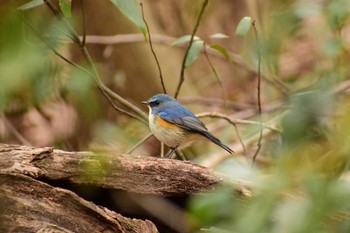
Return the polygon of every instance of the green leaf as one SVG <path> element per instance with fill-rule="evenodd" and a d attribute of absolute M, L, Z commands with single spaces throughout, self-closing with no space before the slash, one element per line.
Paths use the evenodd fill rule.
<path fill-rule="evenodd" d="M 146 27 L 146 26 L 143 20 L 142 15 L 140 11 L 139 7 L 136 0 L 111 0 L 112 3 L 126 16 L 140 29 L 146 39 L 147 34 Z"/>
<path fill-rule="evenodd" d="M 214 34 L 213 34 L 209 37 L 213 38 L 222 39 L 229 38 L 229 36 L 225 34 L 221 33 L 216 33 Z"/>
<path fill-rule="evenodd" d="M 65 17 L 70 18 L 71 16 L 71 1 L 69 0 L 59 0 L 59 5 L 62 12 Z"/>
<path fill-rule="evenodd" d="M 192 44 L 191 48 L 189 50 L 188 54 L 186 58 L 185 64 L 185 68 L 189 67 L 199 56 L 202 48 L 203 48 L 204 43 L 201 39 L 200 41 L 194 41 Z"/>
<path fill-rule="evenodd" d="M 42 0 L 33 0 L 29 2 L 25 4 L 24 4 L 17 8 L 19 10 L 27 10 L 35 7 L 40 5 L 44 3 L 44 1 Z"/>
<path fill-rule="evenodd" d="M 220 45 L 216 44 L 212 44 L 214 45 L 210 45 L 210 48 L 214 49 L 221 53 L 225 58 L 231 62 L 233 62 L 231 58 L 231 57 L 226 49 Z"/>
<path fill-rule="evenodd" d="M 236 32 L 234 32 L 238 35 L 245 36 L 249 32 L 252 22 L 252 21 L 251 17 L 245 16 L 247 17 L 243 17 L 239 23 L 236 29 Z"/>
<path fill-rule="evenodd" d="M 191 35 L 187 35 L 180 37 L 173 42 L 172 41 L 171 46 L 177 45 L 182 43 L 189 42 L 191 39 Z M 194 36 L 194 41 L 196 41 L 200 40 L 200 38 L 196 36 Z"/>

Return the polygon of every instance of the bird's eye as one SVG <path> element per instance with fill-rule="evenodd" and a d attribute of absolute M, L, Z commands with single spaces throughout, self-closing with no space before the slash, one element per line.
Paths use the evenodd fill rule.
<path fill-rule="evenodd" d="M 157 100 L 153 100 L 151 101 L 150 101 L 149 105 L 152 107 L 157 106 L 161 103 Z"/>

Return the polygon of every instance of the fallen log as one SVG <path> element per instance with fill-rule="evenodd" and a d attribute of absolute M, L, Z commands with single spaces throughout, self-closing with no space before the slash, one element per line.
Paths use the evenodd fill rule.
<path fill-rule="evenodd" d="M 16 174 L 0 173 L 0 232 L 57 232 L 61 233 L 82 232 L 144 232 L 152 233 L 158 232 L 156 227 L 152 222 L 128 218 L 102 207 L 96 205 L 81 198 L 72 192 L 68 190 L 53 187 L 47 184 L 24 175 Z"/>
<path fill-rule="evenodd" d="M 223 180 L 209 169 L 199 165 L 186 161 L 182 161 L 144 156 L 100 154 L 89 152 L 68 152 L 47 147 L 43 148 L 36 148 L 25 146 L 0 144 L 0 172 L 10 173 L 23 174 L 36 179 L 39 178 L 44 178 L 52 180 L 67 180 L 73 183 L 80 184 L 92 184 L 100 187 L 112 189 L 121 189 L 130 192 L 146 194 L 158 194 L 168 196 L 179 196 L 195 194 L 212 189 Z"/>

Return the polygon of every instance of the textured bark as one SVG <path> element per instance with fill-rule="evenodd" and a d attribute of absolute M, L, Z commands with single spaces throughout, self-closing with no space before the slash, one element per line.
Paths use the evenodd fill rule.
<path fill-rule="evenodd" d="M 26 176 L 17 174 L 10 174 L 0 173 L 0 232 L 55 232 L 59 233 L 78 232 L 158 232 L 155 226 L 152 222 L 132 219 L 127 218 L 105 208 L 97 206 L 90 202 L 84 200 L 72 192 L 64 189 L 54 187 Z"/>
<path fill-rule="evenodd" d="M 68 152 L 54 149 L 49 147 L 43 148 L 35 148 L 24 146 L 0 144 L 0 172 L 23 174 L 35 178 L 45 178 L 53 180 L 66 180 L 78 184 L 93 184 L 102 187 L 112 189 L 121 189 L 131 192 L 149 194 L 157 194 L 169 196 L 177 196 L 193 194 L 212 189 L 222 180 L 208 169 L 204 167 L 188 162 L 144 156 L 116 155 L 96 154 L 89 152 Z"/>
<path fill-rule="evenodd" d="M 57 188 L 36 179 L 40 178 L 69 181 L 76 184 L 91 184 L 110 189 L 121 189 L 132 193 L 155 194 L 166 196 L 178 196 L 189 195 L 212 189 L 223 181 L 215 173 L 204 167 L 188 162 L 160 158 L 124 155 L 118 155 L 98 154 L 90 152 L 68 152 L 47 147 L 43 148 L 38 148 L 16 145 L 0 144 L 0 232 L 158 232 L 153 222 L 127 218 L 107 209 L 96 205 L 81 198 L 72 192 L 61 188 Z M 242 196 L 249 196 L 251 192 L 235 181 L 233 185 Z"/>

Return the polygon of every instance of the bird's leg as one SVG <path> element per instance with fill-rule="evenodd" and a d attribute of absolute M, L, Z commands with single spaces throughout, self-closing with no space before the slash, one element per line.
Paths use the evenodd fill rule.
<path fill-rule="evenodd" d="M 177 146 L 173 148 L 172 149 L 166 157 L 168 158 L 172 158 L 172 156 L 175 152 L 179 146 Z"/>

